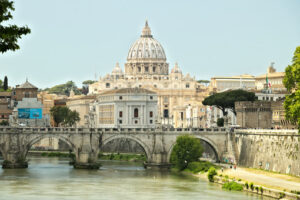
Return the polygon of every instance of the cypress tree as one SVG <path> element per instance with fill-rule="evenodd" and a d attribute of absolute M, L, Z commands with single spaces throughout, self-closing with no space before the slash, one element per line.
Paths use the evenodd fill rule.
<path fill-rule="evenodd" d="M 5 76 L 4 81 L 3 88 L 5 92 L 8 88 L 8 81 L 7 76 Z"/>

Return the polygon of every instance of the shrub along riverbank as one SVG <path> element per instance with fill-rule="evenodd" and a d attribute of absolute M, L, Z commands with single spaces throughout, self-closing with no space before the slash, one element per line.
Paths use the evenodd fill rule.
<path fill-rule="evenodd" d="M 142 162 L 146 161 L 146 156 L 143 154 L 138 154 L 120 153 L 102 153 L 102 152 L 98 154 L 98 158 L 104 160 L 116 160 L 121 161 L 138 162 Z M 45 157 L 52 157 L 71 158 L 75 158 L 75 154 L 74 153 L 62 152 L 33 152 L 32 150 L 31 154 L 35 155 L 39 155 Z"/>

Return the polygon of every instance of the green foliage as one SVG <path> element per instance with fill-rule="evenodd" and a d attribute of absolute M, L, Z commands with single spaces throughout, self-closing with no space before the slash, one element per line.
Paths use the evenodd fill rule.
<path fill-rule="evenodd" d="M 198 161 L 201 156 L 203 152 L 203 148 L 199 140 L 196 138 L 192 136 L 187 135 L 184 135 L 177 137 L 176 143 L 174 146 L 171 156 L 171 163 L 175 165 L 175 167 L 179 169 L 180 171 L 185 169 L 188 165 L 189 163 L 194 161 Z"/>
<path fill-rule="evenodd" d="M 300 191 L 292 190 L 291 189 L 291 193 L 293 193 L 299 195 L 300 195 Z"/>
<path fill-rule="evenodd" d="M 87 81 L 83 81 L 82 84 L 85 85 L 89 85 L 95 83 L 97 81 L 91 80 L 85 80 Z"/>
<path fill-rule="evenodd" d="M 285 193 L 284 192 L 280 192 L 279 195 L 279 199 L 284 198 L 285 197 Z"/>
<path fill-rule="evenodd" d="M 138 162 L 142 162 L 146 161 L 146 156 L 142 154 L 141 155 L 139 154 L 119 154 L 121 153 L 115 154 L 105 154 L 99 153 L 98 156 L 99 159 L 106 160 L 112 160 L 127 161 Z"/>
<path fill-rule="evenodd" d="M 6 120 L 2 120 L 0 123 L 0 126 L 8 126 L 9 124 L 10 123 Z"/>
<path fill-rule="evenodd" d="M 8 88 L 8 80 L 6 75 L 4 78 L 3 88 L 5 92 Z"/>
<path fill-rule="evenodd" d="M 12 14 L 10 12 L 14 10 L 14 6 L 12 1 L 6 0 L 1 0 L 0 3 L 0 52 L 3 53 L 10 50 L 14 51 L 20 48 L 18 44 L 17 43 L 18 39 L 20 39 L 22 35 L 25 35 L 30 33 L 30 29 L 27 27 L 19 27 L 15 25 L 9 25 L 5 26 L 3 25 L 8 23 L 4 22 L 13 18 Z"/>
<path fill-rule="evenodd" d="M 75 124 L 76 122 L 80 121 L 79 113 L 76 111 L 71 111 L 68 107 L 62 106 L 55 106 L 50 109 L 50 111 L 51 115 L 57 126 L 62 125 L 66 125 L 71 126 Z"/>
<path fill-rule="evenodd" d="M 203 105 L 214 106 L 215 106 L 221 110 L 222 110 L 224 116 L 226 116 L 228 114 L 225 110 L 226 108 L 232 110 L 236 115 L 235 106 L 235 102 L 238 101 L 254 101 L 256 100 L 255 93 L 246 91 L 239 89 L 240 90 L 235 90 L 227 91 L 220 93 L 216 93 L 212 95 L 205 98 L 202 103 Z"/>
<path fill-rule="evenodd" d="M 263 194 L 263 189 L 261 185 L 259 188 L 260 193 Z"/>
<path fill-rule="evenodd" d="M 214 182 L 214 176 L 217 175 L 216 169 L 214 167 L 210 167 L 210 169 L 208 171 L 208 178 L 210 182 Z"/>
<path fill-rule="evenodd" d="M 295 51 L 294 54 L 293 61 L 292 65 L 287 66 L 285 70 L 285 76 L 283 80 L 283 83 L 289 92 L 285 99 L 284 104 L 286 119 L 298 125 L 299 133 L 300 131 L 300 92 L 299 88 L 300 84 L 300 46 L 298 46 Z"/>
<path fill-rule="evenodd" d="M 254 190 L 254 184 L 251 182 L 249 186 L 252 191 Z"/>
<path fill-rule="evenodd" d="M 203 172 L 207 172 L 210 168 L 211 167 L 216 167 L 216 166 L 209 162 L 203 161 L 197 161 L 193 162 L 190 162 L 187 167 L 186 170 L 196 174 L 196 173 Z"/>
<path fill-rule="evenodd" d="M 248 182 L 245 182 L 245 185 L 246 189 L 250 189 L 249 188 Z"/>
<path fill-rule="evenodd" d="M 231 190 L 236 191 L 242 191 L 243 189 L 243 185 L 235 182 L 233 181 L 225 183 L 222 187 L 224 189 L 230 190 L 231 192 Z"/>
<path fill-rule="evenodd" d="M 223 127 L 224 125 L 224 118 L 218 118 L 217 121 L 217 126 L 219 127 Z"/>
<path fill-rule="evenodd" d="M 74 91 L 75 95 L 77 95 L 81 94 L 81 93 L 74 82 L 72 81 L 68 81 L 67 83 L 54 86 L 52 88 L 48 89 L 47 88 L 48 93 L 58 94 L 62 95 L 66 95 L 69 96 L 72 89 Z"/>

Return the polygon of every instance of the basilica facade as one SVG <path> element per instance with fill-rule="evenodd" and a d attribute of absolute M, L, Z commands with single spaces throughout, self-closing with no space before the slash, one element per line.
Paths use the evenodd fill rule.
<path fill-rule="evenodd" d="M 202 104 L 202 100 L 208 95 L 209 89 L 205 86 L 197 82 L 194 77 L 193 77 L 188 74 L 184 75 L 176 62 L 174 66 L 170 71 L 165 52 L 162 46 L 152 35 L 151 30 L 146 20 L 145 28 L 144 26 L 141 36 L 133 43 L 129 50 L 126 63 L 123 71 L 118 62 L 111 73 L 106 75 L 93 84 L 89 85 L 89 95 L 100 94 L 109 90 L 125 88 L 144 88 L 154 92 L 157 94 L 157 100 L 158 116 L 156 121 L 163 124 L 178 127 L 206 127 L 205 120 L 205 108 Z"/>

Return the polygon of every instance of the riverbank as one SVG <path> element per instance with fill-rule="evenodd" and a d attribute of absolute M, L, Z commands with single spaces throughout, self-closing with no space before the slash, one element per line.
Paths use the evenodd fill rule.
<path fill-rule="evenodd" d="M 102 152 L 98 154 L 98 158 L 102 160 L 112 160 L 121 161 L 138 162 L 142 162 L 146 161 L 146 156 L 142 154 L 138 154 L 122 153 L 104 153 Z M 61 157 L 65 158 L 69 157 L 70 158 L 74 158 L 76 154 L 64 151 L 29 151 L 29 155 L 35 156 L 50 157 Z"/>
<path fill-rule="evenodd" d="M 268 172 L 257 169 L 242 168 L 238 167 L 237 169 L 225 169 L 222 173 L 221 169 L 217 171 L 217 175 L 214 176 L 213 182 L 223 185 L 223 188 L 231 190 L 231 186 L 235 187 L 233 190 L 235 189 L 240 191 L 244 191 L 277 199 L 281 199 L 300 200 L 300 177 L 296 177 L 277 173 Z M 196 173 L 198 174 L 193 174 L 194 176 L 208 180 L 207 175 L 209 173 Z"/>

